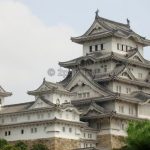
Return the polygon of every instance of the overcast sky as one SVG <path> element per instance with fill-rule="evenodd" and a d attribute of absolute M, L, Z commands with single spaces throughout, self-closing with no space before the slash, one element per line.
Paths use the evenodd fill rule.
<path fill-rule="evenodd" d="M 149 17 L 150 13 L 150 0 L 73 0 L 4 0 L 0 0 L 0 64 L 0 84 L 5 90 L 13 92 L 13 96 L 8 98 L 7 102 L 14 103 L 29 101 L 35 99 L 25 93 L 29 90 L 34 90 L 41 84 L 44 77 L 50 81 L 57 81 L 63 78 L 58 76 L 58 72 L 59 66 L 57 65 L 59 61 L 66 61 L 82 55 L 82 46 L 71 42 L 69 37 L 83 34 L 93 22 L 95 16 L 95 12 L 97 8 L 100 10 L 99 15 L 106 18 L 125 23 L 127 18 L 129 18 L 131 22 L 131 28 L 144 37 L 150 38 L 150 21 Z M 54 68 L 56 72 L 55 76 L 50 77 L 47 73 L 48 68 Z M 150 48 L 145 48 L 145 57 L 150 60 Z"/>

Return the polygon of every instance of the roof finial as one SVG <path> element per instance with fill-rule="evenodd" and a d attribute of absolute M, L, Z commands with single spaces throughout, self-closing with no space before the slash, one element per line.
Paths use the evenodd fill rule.
<path fill-rule="evenodd" d="M 44 76 L 43 81 L 44 83 L 46 80 Z"/>
<path fill-rule="evenodd" d="M 99 9 L 97 9 L 95 13 L 95 18 L 98 18 Z"/>
<path fill-rule="evenodd" d="M 130 21 L 127 17 L 127 23 L 130 28 Z"/>

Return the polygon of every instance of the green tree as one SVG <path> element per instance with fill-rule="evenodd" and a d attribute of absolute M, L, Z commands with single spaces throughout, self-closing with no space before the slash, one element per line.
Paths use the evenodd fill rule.
<path fill-rule="evenodd" d="M 130 122 L 128 127 L 127 129 L 127 133 L 128 135 L 125 141 L 126 141 L 126 147 L 122 149 L 129 150 L 150 150 L 150 121 L 138 121 L 136 122 Z"/>
<path fill-rule="evenodd" d="M 47 146 L 46 146 L 42 144 L 34 144 L 31 150 L 48 150 Z"/>
<path fill-rule="evenodd" d="M 7 144 L 8 146 L 8 142 L 4 139 L 0 139 L 0 150 L 3 149 Z"/>
<path fill-rule="evenodd" d="M 14 147 L 16 146 L 11 145 L 7 145 L 1 150 L 22 150 L 19 148 Z"/>
<path fill-rule="evenodd" d="M 13 146 L 20 149 L 21 150 L 28 150 L 28 146 L 23 142 L 21 141 L 19 141 Z"/>

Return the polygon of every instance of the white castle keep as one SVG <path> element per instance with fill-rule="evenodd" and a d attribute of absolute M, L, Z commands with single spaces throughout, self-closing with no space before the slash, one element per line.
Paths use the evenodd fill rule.
<path fill-rule="evenodd" d="M 74 42 L 83 45 L 83 56 L 66 62 L 60 62 L 59 65 L 70 70 L 67 76 L 63 81 L 56 83 L 49 82 L 44 79 L 42 84 L 37 89 L 32 91 L 28 91 L 28 94 L 35 97 L 35 101 L 11 105 L 4 105 L 4 98 L 11 95 L 11 93 L 7 92 L 0 86 L 0 137 L 12 142 L 13 141 L 21 140 L 29 142 L 38 140 L 49 141 L 47 144 L 51 150 L 57 150 L 88 149 L 92 150 L 96 149 L 103 150 L 110 150 L 114 148 L 118 148 L 122 146 L 121 139 L 126 136 L 126 128 L 129 120 L 141 120 L 150 119 L 150 61 L 146 60 L 143 56 L 144 47 L 150 46 L 150 40 L 147 39 L 137 34 L 131 29 L 129 20 L 127 20 L 127 24 L 120 23 L 103 18 L 98 15 L 98 12 L 96 12 L 95 20 L 89 29 L 81 36 L 70 38 Z"/>

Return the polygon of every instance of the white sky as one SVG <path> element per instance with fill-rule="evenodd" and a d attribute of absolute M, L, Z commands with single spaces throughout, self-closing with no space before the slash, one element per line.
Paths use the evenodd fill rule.
<path fill-rule="evenodd" d="M 59 61 L 64 61 L 78 57 L 82 54 L 82 46 L 75 44 L 70 41 L 70 37 L 78 35 L 83 34 L 93 21 L 95 8 L 97 4 L 93 9 L 91 5 L 87 4 L 84 10 L 84 5 L 81 11 L 81 7 L 84 3 L 81 4 L 78 12 L 77 4 L 73 6 L 65 0 L 59 11 L 59 8 L 55 14 L 51 10 L 55 11 L 52 5 L 53 1 L 42 0 L 40 1 L 30 0 L 30 2 L 27 0 L 0 0 L 0 53 L 1 51 L 0 60 L 0 83 L 5 90 L 13 92 L 13 96 L 7 99 L 11 103 L 15 103 L 28 101 L 33 100 L 33 97 L 26 94 L 27 90 L 34 90 L 41 84 L 44 77 L 50 81 L 57 81 L 61 79 L 57 74 L 57 70 L 59 69 L 58 65 L 57 65 Z M 150 31 L 149 29 L 150 21 L 147 22 L 146 15 L 142 13 L 143 9 L 146 13 L 149 9 L 147 5 L 149 1 L 144 0 L 147 4 L 143 5 L 136 5 L 132 4 L 128 5 L 130 10 L 131 16 L 135 22 L 131 22 L 134 28 L 144 35 L 149 36 L 150 38 Z M 117 19 L 116 21 L 121 21 L 124 19 L 120 19 L 120 9 L 114 13 L 118 14 L 119 20 L 115 16 L 107 15 L 112 13 L 110 9 L 109 8 L 105 14 L 110 19 Z M 56 75 L 52 77 L 47 75 L 47 70 L 50 68 L 54 68 L 56 71 Z M 147 58 L 150 56 L 149 49 L 147 49 L 146 54 Z M 114 7 L 119 8 L 121 5 L 114 3 Z M 70 14 L 64 9 L 69 6 Z M 97 3 L 99 3 L 98 8 L 102 7 L 97 0 L 93 0 Z M 123 16 L 130 17 L 128 13 L 126 14 L 122 14 Z M 103 1 L 103 6 L 107 9 L 106 5 Z M 75 9 L 74 6 L 76 7 L 76 12 L 71 10 Z M 67 17 L 63 16 L 63 13 L 66 14 Z M 62 18 L 57 21 L 57 17 Z M 83 2 L 89 2 L 89 0 L 85 1 Z M 115 3 L 118 0 L 114 0 Z M 59 4 L 58 8 L 61 6 Z M 84 12 L 82 15 L 82 10 Z M 131 9 L 132 6 L 133 12 Z M 47 18 L 49 18 L 49 22 Z"/>

